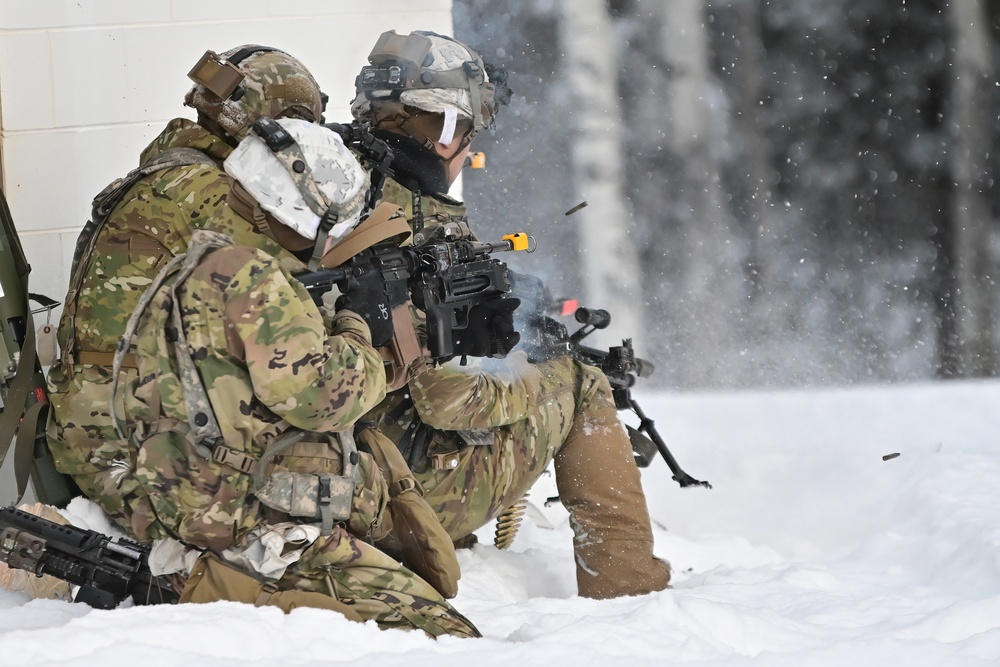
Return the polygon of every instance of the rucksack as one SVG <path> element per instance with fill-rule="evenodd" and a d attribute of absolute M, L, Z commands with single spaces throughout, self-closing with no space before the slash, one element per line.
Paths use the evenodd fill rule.
<path fill-rule="evenodd" d="M 111 389 L 111 413 L 119 438 L 135 448 L 133 475 L 147 498 L 152 516 L 133 516 L 133 528 L 138 539 L 146 540 L 169 536 L 196 547 L 220 550 L 235 546 L 261 519 L 259 504 L 291 521 L 315 526 L 328 535 L 335 523 L 347 523 L 354 534 L 364 536 L 376 529 L 389 498 L 386 482 L 371 456 L 357 449 L 352 432 L 316 433 L 290 427 L 266 447 L 253 438 L 227 444 L 184 334 L 179 289 L 206 255 L 233 242 L 218 232 L 195 229 L 187 252 L 172 259 L 149 285 L 130 318 L 114 359 Z M 139 335 L 144 339 L 134 352 L 142 377 L 141 398 L 135 385 L 120 386 L 122 358 L 132 350 L 126 343 Z M 114 408 L 119 390 L 125 391 L 125 404 L 136 410 L 130 423 Z M 161 398 L 171 395 L 184 410 L 165 409 Z M 283 457 L 288 457 L 297 464 L 289 467 Z"/>

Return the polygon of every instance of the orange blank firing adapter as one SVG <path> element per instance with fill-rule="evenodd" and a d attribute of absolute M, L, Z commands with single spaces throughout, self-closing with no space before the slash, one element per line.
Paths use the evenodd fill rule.
<path fill-rule="evenodd" d="M 523 250 L 529 250 L 530 241 L 529 243 L 530 238 L 524 231 L 512 234 L 504 235 L 502 239 L 511 243 L 511 249 L 516 251 Z"/>
<path fill-rule="evenodd" d="M 486 165 L 486 156 L 484 152 L 474 152 L 476 153 L 471 153 L 467 156 L 465 165 L 473 169 L 483 169 Z"/>

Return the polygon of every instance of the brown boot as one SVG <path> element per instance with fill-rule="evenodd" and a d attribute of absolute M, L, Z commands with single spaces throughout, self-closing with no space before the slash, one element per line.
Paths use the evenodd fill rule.
<path fill-rule="evenodd" d="M 599 599 L 645 594 L 667 588 L 671 574 L 669 563 L 654 556 L 652 534 L 646 502 L 628 438 L 612 406 L 586 408 L 577 414 L 572 429 L 554 460 L 557 486 L 561 500 L 571 515 L 579 595 Z"/>

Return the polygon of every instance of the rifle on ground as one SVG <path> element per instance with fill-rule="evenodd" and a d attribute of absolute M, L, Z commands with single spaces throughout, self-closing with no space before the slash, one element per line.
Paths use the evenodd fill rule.
<path fill-rule="evenodd" d="M 611 316 L 606 310 L 577 307 L 573 314 L 576 321 L 583 326 L 571 335 L 566 326 L 546 313 L 553 302 L 539 278 L 530 275 L 516 274 L 514 288 L 518 296 L 529 302 L 524 321 L 517 328 L 522 332 L 521 347 L 532 361 L 541 361 L 559 356 L 568 355 L 580 362 L 600 368 L 609 380 L 617 410 L 631 410 L 639 419 L 639 427 L 626 425 L 637 466 L 644 468 L 649 466 L 658 452 L 664 459 L 672 473 L 672 477 L 681 487 L 698 486 L 712 488 L 709 482 L 695 479 L 681 468 L 658 432 L 652 419 L 647 416 L 632 395 L 631 390 L 637 379 L 649 377 L 654 371 L 654 364 L 636 356 L 631 339 L 624 339 L 621 346 L 612 346 L 606 351 L 580 344 L 584 338 L 597 330 L 606 328 L 611 323 Z"/>
<path fill-rule="evenodd" d="M 176 603 L 179 597 L 167 578 L 151 574 L 148 564 L 149 547 L 124 539 L 115 539 L 95 531 L 56 523 L 12 507 L 0 508 L 0 561 L 12 568 L 28 571 L 38 576 L 48 575 L 81 587 L 73 600 L 100 609 L 113 609 L 129 597 L 138 605 Z"/>
<path fill-rule="evenodd" d="M 469 313 L 478 305 L 508 297 L 511 290 L 508 266 L 504 262 L 489 255 L 496 252 L 530 249 L 527 235 L 519 234 L 506 235 L 501 242 L 485 243 L 462 238 L 454 240 L 432 240 L 420 245 L 401 247 L 389 244 L 377 245 L 363 250 L 335 268 L 295 275 L 318 303 L 335 284 L 343 292 L 354 291 L 364 296 L 353 306 L 366 321 L 371 329 L 373 347 L 380 347 L 387 344 L 393 337 L 393 313 L 409 300 L 426 314 L 427 346 L 434 361 L 445 361 L 456 356 L 456 341 L 469 326 Z M 488 356 L 502 358 L 510 351 L 501 345 L 493 347 Z"/>

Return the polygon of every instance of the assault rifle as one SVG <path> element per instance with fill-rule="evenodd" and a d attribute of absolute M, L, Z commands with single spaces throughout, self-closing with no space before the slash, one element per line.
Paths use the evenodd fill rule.
<path fill-rule="evenodd" d="M 12 568 L 28 571 L 38 576 L 49 575 L 80 587 L 74 600 L 99 609 L 113 609 L 129 597 L 138 605 L 177 603 L 179 596 L 165 577 L 152 575 L 148 566 L 149 548 L 125 539 L 115 539 L 95 531 L 56 523 L 12 507 L 0 508 L 0 561 Z"/>
<path fill-rule="evenodd" d="M 357 301 L 365 306 L 360 313 L 371 329 L 373 346 L 380 347 L 387 344 L 393 337 L 393 311 L 409 300 L 426 314 L 428 348 L 433 359 L 443 362 L 463 353 L 456 349 L 456 341 L 468 329 L 470 312 L 477 305 L 504 298 L 512 291 L 507 264 L 489 255 L 496 252 L 529 249 L 527 236 L 520 233 L 505 236 L 499 243 L 484 243 L 465 239 L 432 241 L 413 246 L 377 245 L 361 251 L 339 266 L 295 276 L 307 289 L 317 303 L 336 284 L 342 292 L 354 291 L 364 297 Z M 493 345 L 488 356 L 502 359 L 510 350 L 501 344 Z"/>
<path fill-rule="evenodd" d="M 637 379 L 649 377 L 655 371 L 652 363 L 636 356 L 631 339 L 624 339 L 621 346 L 612 346 L 606 351 L 584 345 L 580 342 L 596 330 L 607 328 L 611 321 L 611 315 L 605 310 L 578 307 L 573 314 L 576 321 L 583 326 L 571 335 L 566 326 L 546 313 L 552 302 L 540 280 L 533 276 L 518 273 L 515 277 L 517 294 L 529 302 L 525 320 L 518 328 L 522 331 L 522 347 L 531 361 L 541 361 L 559 356 L 568 355 L 580 362 L 600 368 L 609 380 L 617 410 L 631 410 L 639 419 L 639 427 L 626 425 L 637 466 L 644 468 L 649 466 L 658 452 L 664 459 L 672 473 L 672 477 L 681 487 L 698 486 L 713 488 L 709 482 L 695 479 L 681 468 L 655 427 L 655 423 L 646 415 L 630 392 Z"/>

